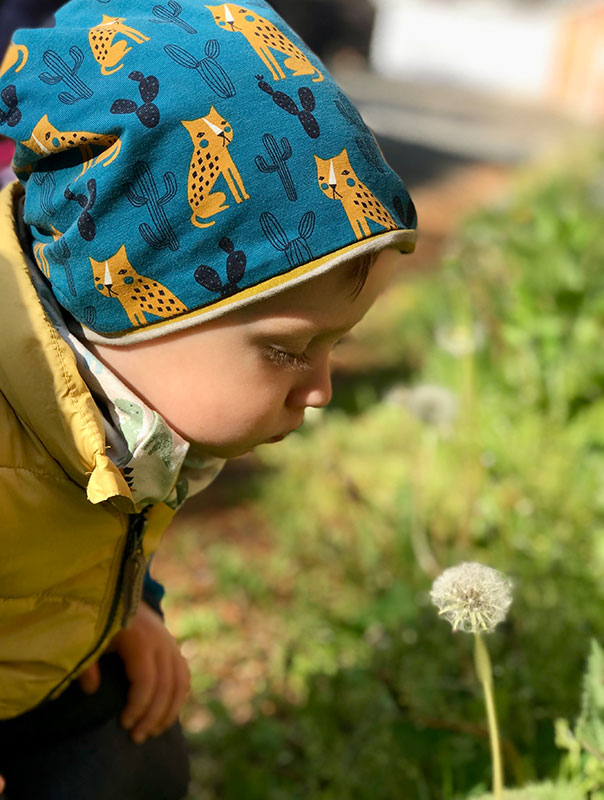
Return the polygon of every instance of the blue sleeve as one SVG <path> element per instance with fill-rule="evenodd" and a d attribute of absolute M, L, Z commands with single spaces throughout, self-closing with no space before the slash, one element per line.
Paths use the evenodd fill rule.
<path fill-rule="evenodd" d="M 148 567 L 144 578 L 143 589 L 143 600 L 156 611 L 159 615 L 163 617 L 163 613 L 161 607 L 161 602 L 165 594 L 165 590 L 162 584 L 152 578 Z"/>

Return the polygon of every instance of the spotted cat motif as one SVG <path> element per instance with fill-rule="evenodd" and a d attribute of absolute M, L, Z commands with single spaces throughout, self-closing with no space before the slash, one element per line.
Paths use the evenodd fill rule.
<path fill-rule="evenodd" d="M 29 139 L 20 143 L 41 156 L 62 152 L 77 146 L 80 150 L 83 160 L 83 167 L 80 176 L 93 165 L 104 162 L 102 166 L 108 166 L 119 154 L 121 147 L 121 140 L 114 134 L 101 134 L 85 131 L 78 131 L 72 132 L 60 131 L 50 123 L 48 115 L 44 115 L 35 126 Z M 97 157 L 93 158 L 92 145 L 108 148 Z M 27 169 L 26 166 L 19 169 Z"/>
<path fill-rule="evenodd" d="M 19 72 L 25 65 L 28 59 L 29 54 L 28 49 L 25 45 L 18 45 L 11 42 L 7 49 L 0 65 L 0 77 L 13 68 L 15 68 L 15 73 Z M 18 64 L 20 55 L 22 60 Z"/>
<path fill-rule="evenodd" d="M 318 173 L 318 182 L 321 189 L 329 199 L 341 201 L 357 239 L 362 239 L 371 235 L 371 231 L 367 220 L 371 220 L 388 230 L 397 230 L 397 225 L 389 212 L 370 190 L 360 181 L 350 164 L 347 150 L 345 149 L 338 155 L 331 159 L 325 160 L 315 156 Z"/>
<path fill-rule="evenodd" d="M 195 227 L 204 228 L 214 225 L 216 221 L 202 222 L 227 209 L 226 196 L 223 192 L 211 192 L 212 188 L 220 176 L 224 178 L 231 193 L 237 204 L 251 198 L 246 190 L 239 172 L 228 150 L 228 146 L 233 142 L 233 132 L 231 126 L 212 106 L 207 116 L 189 121 L 181 120 L 182 124 L 188 131 L 195 146 L 190 164 L 188 179 L 188 200 L 192 211 L 191 222 Z"/>
<path fill-rule="evenodd" d="M 93 57 L 101 66 L 101 74 L 106 76 L 115 73 L 123 67 L 123 63 L 116 66 L 132 48 L 124 38 L 114 42 L 116 34 L 121 34 L 138 44 L 149 41 L 149 37 L 131 27 L 124 25 L 125 19 L 103 15 L 103 22 L 90 29 L 88 34 L 89 42 Z"/>
<path fill-rule="evenodd" d="M 187 312 L 187 308 L 172 292 L 159 282 L 138 273 L 130 263 L 127 256 L 125 245 L 122 245 L 114 255 L 103 261 L 90 260 L 96 289 L 105 297 L 118 299 L 125 311 L 131 324 L 135 326 L 145 325 L 147 321 L 145 315 L 150 314 L 164 318 L 173 317 L 177 314 Z"/>
<path fill-rule="evenodd" d="M 283 69 L 274 56 L 272 50 L 287 55 L 283 65 L 292 72 L 294 76 L 309 75 L 317 75 L 313 79 L 314 83 L 323 81 L 324 77 L 318 68 L 314 66 L 306 56 L 291 40 L 286 37 L 280 29 L 271 22 L 258 14 L 244 7 L 230 3 L 206 7 L 214 17 L 216 24 L 220 27 L 243 35 L 271 73 L 274 80 L 285 79 L 286 75 Z"/>

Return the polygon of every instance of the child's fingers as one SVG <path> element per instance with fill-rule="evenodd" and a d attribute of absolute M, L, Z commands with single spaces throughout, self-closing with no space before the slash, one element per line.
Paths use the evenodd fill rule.
<path fill-rule="evenodd" d="M 100 668 L 97 661 L 90 666 L 79 676 L 78 680 L 80 687 L 85 694 L 94 694 L 99 689 L 101 680 Z"/>
<path fill-rule="evenodd" d="M 134 728 L 144 716 L 153 699 L 157 677 L 156 673 L 157 669 L 153 655 L 142 649 L 135 659 L 125 661 L 126 673 L 131 685 L 128 694 L 127 704 L 121 716 L 121 724 L 128 729 Z"/>
<path fill-rule="evenodd" d="M 184 702 L 189 692 L 190 686 L 190 674 L 188 666 L 185 660 L 181 655 L 177 650 L 174 655 L 174 685 L 173 692 L 170 704 L 163 718 L 151 733 L 158 735 L 173 726 L 177 720 Z"/>
<path fill-rule="evenodd" d="M 6 786 L 5 781 L 1 775 L 0 777 L 0 793 L 4 792 Z"/>
<path fill-rule="evenodd" d="M 152 698 L 144 713 L 138 720 L 132 734 L 133 741 L 141 742 L 156 728 L 170 706 L 174 687 L 174 674 L 171 654 L 160 650 L 156 654 L 155 684 Z"/>

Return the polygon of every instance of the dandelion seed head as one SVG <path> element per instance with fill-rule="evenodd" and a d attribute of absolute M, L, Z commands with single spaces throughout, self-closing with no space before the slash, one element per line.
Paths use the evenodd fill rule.
<path fill-rule="evenodd" d="M 398 385 L 391 387 L 384 397 L 384 402 L 389 405 L 404 407 L 415 417 L 425 424 L 444 429 L 448 429 L 452 427 L 458 415 L 458 401 L 454 393 L 444 387 L 426 384 L 413 387 Z"/>
<path fill-rule="evenodd" d="M 460 630 L 471 633 L 492 632 L 497 624 L 504 620 L 512 600 L 512 583 L 502 572 L 476 562 L 466 562 L 446 570 L 435 580 L 430 594 L 432 601 L 444 618 L 451 623 L 454 631 Z"/>
<path fill-rule="evenodd" d="M 471 325 L 461 324 L 449 328 L 441 327 L 436 330 L 436 340 L 438 345 L 444 350 L 454 357 L 459 358 L 466 356 L 478 350 L 483 346 L 485 339 L 485 331 L 483 327 L 480 323 L 475 323 Z"/>

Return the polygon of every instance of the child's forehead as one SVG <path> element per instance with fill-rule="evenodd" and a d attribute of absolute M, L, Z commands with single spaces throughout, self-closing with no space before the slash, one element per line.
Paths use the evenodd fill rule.
<path fill-rule="evenodd" d="M 252 332 L 257 332 L 262 335 L 290 337 L 291 339 L 327 336 L 340 336 L 347 332 L 358 320 L 350 315 L 323 315 L 311 310 L 285 310 L 280 313 L 258 315 L 247 323 Z"/>
<path fill-rule="evenodd" d="M 287 318 L 305 320 L 309 315 L 322 318 L 328 321 L 350 305 L 350 288 L 343 269 L 339 268 L 304 281 L 275 294 L 261 299 L 242 308 L 242 314 L 250 321 L 276 320 Z"/>
<path fill-rule="evenodd" d="M 402 255 L 394 250 L 386 250 L 379 253 L 360 292 L 352 292 L 353 284 L 350 277 L 350 264 L 344 264 L 272 296 L 251 304 L 242 310 L 244 321 L 264 325 L 288 327 L 297 329 L 314 328 L 330 332 L 345 331 L 357 322 L 371 306 L 399 269 Z"/>

